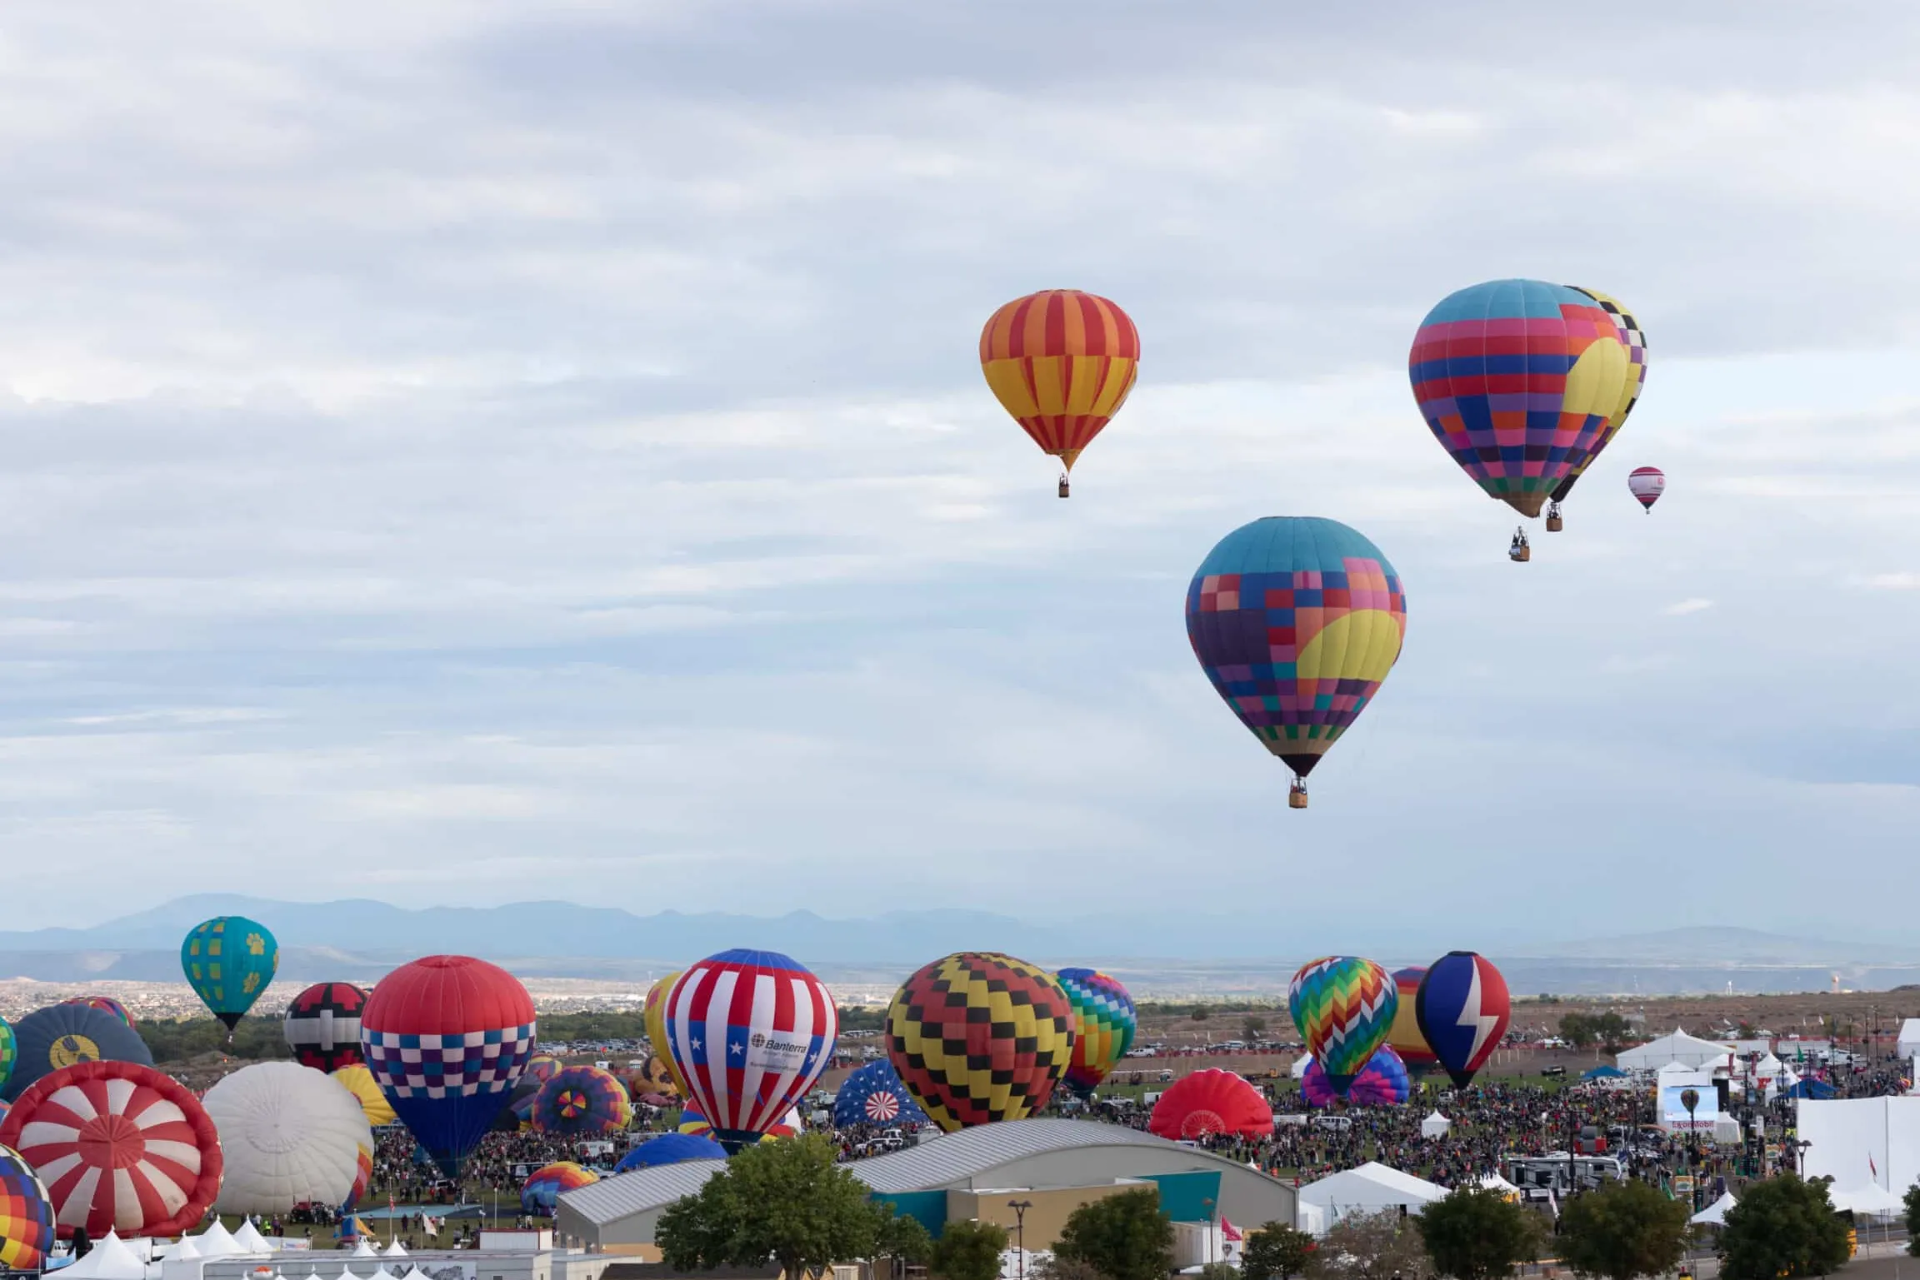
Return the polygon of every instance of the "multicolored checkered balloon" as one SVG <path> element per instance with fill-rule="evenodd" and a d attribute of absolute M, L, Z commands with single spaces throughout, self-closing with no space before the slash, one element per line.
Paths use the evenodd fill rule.
<path fill-rule="evenodd" d="M 16 1271 L 40 1271 L 44 1266 L 56 1234 L 54 1211 L 47 1189 L 36 1171 L 19 1153 L 8 1147 L 0 1147 L 0 1267 Z"/>
<path fill-rule="evenodd" d="M 523 1184 L 521 1195 L 522 1211 L 530 1215 L 551 1217 L 555 1214 L 558 1197 L 565 1192 L 593 1184 L 599 1180 L 599 1174 L 572 1161 L 562 1161 L 545 1165 L 530 1175 Z"/>
<path fill-rule="evenodd" d="M 1344 1097 L 1353 1079 L 1388 1038 L 1397 1011 L 1398 995 L 1394 981 L 1381 966 L 1365 958 L 1335 956 L 1314 960 L 1294 974 L 1289 990 L 1289 1008 L 1296 1025 L 1335 1092 Z"/>
<path fill-rule="evenodd" d="M 928 965 L 911 975 L 893 997 L 885 1020 L 888 1055 L 906 1088 L 940 1127 L 947 1132 L 996 1121 L 1022 1119 L 1044 1107 L 1072 1059 L 1074 1012 L 1064 989 L 1046 970 L 999 953 L 960 952 Z"/>
<path fill-rule="evenodd" d="M 1082 1093 L 1096 1089 L 1125 1055 L 1138 1029 L 1134 1002 L 1124 985 L 1109 975 L 1088 968 L 1066 968 L 1055 975 L 1072 1006 L 1075 1020 L 1073 1056 L 1063 1079 L 1068 1087 Z"/>
<path fill-rule="evenodd" d="M 0 1019 L 0 1086 L 4 1086 L 11 1075 L 17 1058 L 17 1044 L 12 1026 L 4 1019 Z"/>

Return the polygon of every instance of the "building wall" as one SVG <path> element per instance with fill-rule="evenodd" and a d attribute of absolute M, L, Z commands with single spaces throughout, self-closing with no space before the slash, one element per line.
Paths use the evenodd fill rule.
<path fill-rule="evenodd" d="M 1069 1216 L 1083 1205 L 1153 1184 L 1111 1183 L 1100 1185 L 1049 1190 L 947 1191 L 947 1222 L 977 1220 L 1002 1226 L 1015 1244 L 1021 1217 L 1010 1206 L 1015 1202 L 1026 1202 L 1031 1206 L 1024 1212 L 1024 1247 L 1029 1250 L 1048 1250 L 1057 1242 Z"/>
<path fill-rule="evenodd" d="M 994 1189 L 1088 1187 L 1124 1179 L 1143 1179 L 1165 1174 L 1210 1173 L 1220 1177 L 1214 1216 L 1224 1215 L 1238 1224 L 1258 1225 L 1269 1221 L 1294 1222 L 1295 1189 L 1243 1165 L 1180 1149 L 1168 1150 L 1154 1147 L 1100 1146 L 1045 1152 L 1008 1162 L 975 1179 L 961 1179 L 948 1189 L 970 1190 L 969 1182 Z"/>

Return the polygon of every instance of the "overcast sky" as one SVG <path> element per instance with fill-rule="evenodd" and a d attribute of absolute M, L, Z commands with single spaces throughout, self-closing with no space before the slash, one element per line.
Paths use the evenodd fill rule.
<path fill-rule="evenodd" d="M 848 914 L 939 902 L 1024 915 L 1242 907 L 1284 954 L 1291 921 L 1350 922 L 1356 950 L 1378 929 L 1442 915 L 1461 939 L 1712 923 L 1871 935 L 1920 888 L 1920 691 L 1911 674 L 1920 628 L 1920 262 L 1913 235 L 1920 194 L 1920 10 L 1902 3 L 1457 4 L 730 2 L 14 3 L 0 17 L 0 842 L 10 926 L 90 922 L 191 890 L 469 905 L 555 897 L 635 908 Z M 1636 414 L 1524 567 L 1503 555 L 1514 519 L 1455 469 L 1414 408 L 1404 358 L 1420 317 L 1453 288 L 1506 275 L 1579 283 L 1626 299 L 1649 334 L 1653 368 Z M 1184 584 L 1218 537 L 1262 514 L 1323 514 L 1359 527 L 1396 563 L 1410 594 L 1406 651 L 1375 703 L 1314 776 L 1311 810 L 1285 809 L 1286 773 L 1219 703 L 1186 645 Z M 1052 467 L 992 401 L 975 359 L 980 323 L 1012 296 L 1057 285 L 1100 291 L 1130 311 L 1144 340 L 1140 386 L 1057 501 Z M 1670 482 L 1651 518 L 1625 493 L 1626 472 L 1652 462 Z"/>

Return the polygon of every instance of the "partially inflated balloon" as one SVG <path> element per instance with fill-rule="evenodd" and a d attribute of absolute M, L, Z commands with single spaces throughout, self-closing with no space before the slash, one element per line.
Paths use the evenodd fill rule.
<path fill-rule="evenodd" d="M 4 1089 L 8 1082 L 14 1069 L 17 1056 L 16 1038 L 12 1026 L 3 1019 L 0 1019 L 0 1089 Z"/>
<path fill-rule="evenodd" d="M 1646 339 L 1637 319 L 1618 300 L 1598 291 L 1569 286 L 1595 300 L 1614 320 L 1620 339 L 1627 347 L 1632 365 L 1619 398 L 1597 440 L 1588 454 L 1553 491 L 1552 498 L 1557 502 L 1565 500 L 1576 481 L 1619 431 L 1634 407 L 1644 385 L 1648 369 Z"/>
<path fill-rule="evenodd" d="M 397 1119 L 395 1111 L 372 1074 L 363 1063 L 356 1063 L 330 1072 L 330 1077 L 358 1101 L 371 1126 L 379 1127 L 395 1123 Z"/>
<path fill-rule="evenodd" d="M 1134 1038 L 1137 1024 L 1134 1002 L 1124 985 L 1109 975 L 1087 968 L 1069 968 L 1058 971 L 1056 978 L 1072 1005 L 1075 1019 L 1073 1057 L 1063 1080 L 1071 1088 L 1084 1094 L 1097 1088 L 1125 1055 Z"/>
<path fill-rule="evenodd" d="M 675 1093 L 683 1098 L 688 1096 L 686 1083 L 668 1047 L 665 1019 L 668 994 L 684 971 L 676 971 L 659 978 L 649 989 L 643 1007 L 643 1023 L 653 1055 L 661 1059 L 668 1073 Z"/>
<path fill-rule="evenodd" d="M 1637 377 L 1619 325 L 1592 296 L 1565 286 L 1534 280 L 1510 279 L 1483 283 L 1449 295 L 1428 314 L 1417 332 L 1409 358 L 1409 374 L 1416 400 L 1433 434 L 1459 466 L 1487 493 L 1528 517 L 1536 516 L 1555 489 L 1591 458 L 1613 414 L 1629 401 L 1629 379 Z"/>
<path fill-rule="evenodd" d="M 190 931 L 182 945 L 181 964 L 192 987 L 211 1011 L 231 1031 L 262 994 L 277 972 L 278 948 L 272 933 L 259 923 L 242 916 L 225 916 L 207 920 Z"/>
<path fill-rule="evenodd" d="M 1111 300 L 1076 290 L 1045 290 L 1003 305 L 988 321 L 981 336 L 980 358 L 987 382 L 1001 404 L 1048 456 L 1058 457 L 1069 471 L 1077 457 L 1120 409 L 1137 376 L 1141 340 L 1130 318 Z"/>
<path fill-rule="evenodd" d="M 447 1177 L 457 1178 L 463 1161 L 491 1128 L 532 1055 L 537 1028 L 532 1000 L 518 980 L 501 968 L 472 957 L 437 955 L 416 960 L 393 971 L 375 986 L 362 1013 L 362 1046 L 365 1062 L 399 1117 Z"/>
<path fill-rule="evenodd" d="M 363 989 L 345 982 L 325 982 L 308 986 L 290 1003 L 284 1022 L 284 1035 L 299 1063 L 328 1073 L 361 1061 L 360 1016 L 368 995 Z"/>
<path fill-rule="evenodd" d="M 599 1174 L 571 1161 L 562 1161 L 543 1166 L 526 1179 L 521 1192 L 521 1204 L 523 1212 L 533 1216 L 551 1217 L 555 1214 L 558 1197 L 563 1193 L 593 1184 L 599 1180 Z"/>
<path fill-rule="evenodd" d="M 1043 1108 L 1072 1060 L 1074 1014 L 1066 994 L 1054 977 L 1034 965 L 997 953 L 961 952 L 925 966 L 910 976 L 893 997 L 885 1019 L 888 1056 L 905 1086 L 938 1126 L 948 1132 L 991 1122 L 1022 1119 Z"/>
<path fill-rule="evenodd" d="M 1663 472 L 1658 468 L 1648 466 L 1637 468 L 1631 472 L 1628 480 L 1629 490 L 1648 512 L 1664 491 L 1666 480 Z"/>
<path fill-rule="evenodd" d="M 1396 1012 L 1387 1041 L 1413 1081 L 1417 1082 L 1438 1063 L 1419 1028 L 1416 1010 L 1416 998 L 1419 985 L 1426 972 L 1424 967 L 1408 967 L 1392 972 L 1397 998 Z"/>
<path fill-rule="evenodd" d="M 1344 1098 L 1352 1106 L 1391 1106 L 1405 1102 L 1411 1094 L 1412 1084 L 1408 1069 L 1390 1046 L 1381 1046 L 1349 1086 Z M 1310 1065 L 1302 1081 L 1303 1097 L 1309 1106 L 1326 1107 L 1332 1104 L 1336 1095 L 1323 1072 L 1316 1063 Z"/>
<path fill-rule="evenodd" d="M 255 1063 L 223 1078 L 208 1090 L 201 1102 L 216 1127 L 224 1157 L 224 1172 L 215 1208 L 224 1214 L 286 1214 L 299 1204 L 343 1205 L 360 1176 L 360 1161 L 374 1147 L 369 1122 L 358 1102 L 319 1071 L 290 1061 Z"/>
<path fill-rule="evenodd" d="M 85 1005 L 111 1013 L 120 1018 L 129 1026 L 138 1028 L 131 1014 L 122 1003 L 112 997 L 100 996 L 70 998 L 62 1003 Z"/>
<path fill-rule="evenodd" d="M 123 1061 L 152 1065 L 151 1050 L 137 1032 L 113 1013 L 84 1004 L 63 1003 L 34 1011 L 19 1020 L 15 1030 L 18 1057 L 0 1096 L 12 1101 L 37 1079 L 68 1066 L 87 1061 Z"/>
<path fill-rule="evenodd" d="M 10 1148 L 0 1146 L 0 1269 L 37 1272 L 43 1269 L 56 1237 L 53 1207 L 48 1190 L 36 1171 L 24 1158 Z"/>
<path fill-rule="evenodd" d="M 1186 599 L 1186 624 L 1193 650 L 1217 693 L 1265 746 L 1300 776 L 1307 775 L 1371 701 L 1400 654 L 1406 622 L 1406 599 L 1401 580 L 1378 548 L 1358 532 L 1336 521 L 1314 517 L 1266 517 L 1235 530 L 1212 549 L 1191 580 Z"/>
<path fill-rule="evenodd" d="M 1416 997 L 1416 1012 L 1422 1033 L 1456 1086 L 1465 1087 L 1492 1056 L 1505 1035 L 1511 1016 L 1510 994 L 1504 979 L 1491 962 L 1474 952 L 1454 950 L 1430 966 Z"/>
<path fill-rule="evenodd" d="M 529 1112 L 532 1128 L 539 1133 L 571 1137 L 596 1136 L 626 1128 L 632 1118 L 631 1103 L 625 1087 L 610 1071 L 595 1066 L 581 1065 L 564 1068 L 540 1086 Z"/>
<path fill-rule="evenodd" d="M 1302 967 L 1293 977 L 1289 990 L 1289 1006 L 1294 1022 L 1335 1092 L 1344 1096 L 1353 1079 L 1388 1037 L 1397 1008 L 1397 989 L 1385 970 L 1373 961 L 1357 957 L 1323 957 Z"/>

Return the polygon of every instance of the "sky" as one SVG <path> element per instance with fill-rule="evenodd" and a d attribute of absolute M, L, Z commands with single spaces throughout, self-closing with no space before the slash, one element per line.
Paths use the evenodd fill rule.
<path fill-rule="evenodd" d="M 1920 697 L 1909 671 L 1920 624 L 1920 262 L 1911 241 L 1920 188 L 1920 9 L 1895 3 L 1610 6 L 1211 3 L 411 0 L 405 5 L 17 0 L 0 29 L 0 844 L 11 926 L 89 923 L 193 891 L 471 905 L 554 898 L 633 908 L 850 915 L 936 904 L 1024 917 L 1235 910 L 1285 952 L 1290 921 L 1368 931 L 1439 919 L 1463 939 L 1723 924 L 1853 936 L 1899 934 L 1884 906 L 1920 891 Z M 1404 362 L 1420 317 L 1452 289 L 1510 275 L 1579 283 L 1624 298 L 1647 331 L 1652 365 L 1639 407 L 1525 566 L 1503 554 L 1515 519 L 1455 469 L 1414 408 Z M 1368 534 L 1407 583 L 1407 645 L 1376 701 L 1314 776 L 1310 810 L 1285 808 L 1286 775 L 1211 692 L 1184 638 L 1185 583 L 1220 536 L 1267 514 L 1333 516 Z M 1042 287 L 1083 287 L 1119 301 L 1143 334 L 1140 385 L 1057 500 L 1052 466 L 992 401 L 976 363 L 978 327 L 1002 301 Z M 1626 495 L 1626 472 L 1653 463 L 1670 483 L 1651 517 Z"/>

